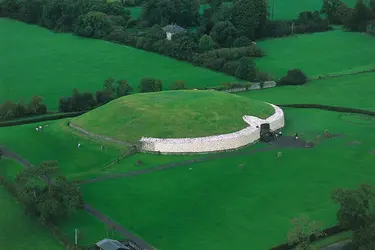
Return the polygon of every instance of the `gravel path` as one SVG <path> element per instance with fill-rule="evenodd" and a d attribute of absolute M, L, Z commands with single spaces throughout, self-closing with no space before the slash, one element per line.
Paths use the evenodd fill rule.
<path fill-rule="evenodd" d="M 290 136 L 283 136 L 278 139 L 267 144 L 270 146 L 260 149 L 255 149 L 250 151 L 244 152 L 231 152 L 211 155 L 209 156 L 197 158 L 189 160 L 161 165 L 152 168 L 123 173 L 111 174 L 106 175 L 99 177 L 78 181 L 76 182 L 80 184 L 84 184 L 101 181 L 110 179 L 114 179 L 128 177 L 143 174 L 159 171 L 172 168 L 185 166 L 189 164 L 204 162 L 211 160 L 229 158 L 235 156 L 247 155 L 251 155 L 256 153 L 268 151 L 277 148 L 305 148 L 306 143 L 307 142 L 301 139 L 297 140 Z M 315 146 L 312 143 L 310 147 Z"/>
<path fill-rule="evenodd" d="M 88 204 L 84 203 L 84 208 L 87 212 L 91 214 L 99 220 L 106 224 L 108 226 L 112 227 L 124 237 L 129 240 L 130 240 L 134 243 L 142 250 L 150 250 L 155 249 L 152 247 L 146 242 L 121 226 L 121 225 L 117 223 L 99 211 Z M 3 155 L 4 157 L 13 159 L 17 161 L 25 167 L 32 167 L 32 164 L 30 163 L 19 155 L 13 152 L 1 145 L 0 146 L 1 151 L 2 149 Z M 42 178 L 47 182 L 50 180 L 46 177 Z"/>

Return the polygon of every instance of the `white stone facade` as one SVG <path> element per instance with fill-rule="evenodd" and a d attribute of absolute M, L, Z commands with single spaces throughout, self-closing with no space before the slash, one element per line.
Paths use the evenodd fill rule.
<path fill-rule="evenodd" d="M 243 119 L 249 126 L 244 129 L 233 133 L 211 136 L 192 138 L 167 139 L 159 138 L 150 138 L 142 137 L 140 141 L 142 145 L 140 150 L 147 152 L 158 152 L 167 154 L 170 153 L 205 153 L 219 151 L 231 150 L 239 148 L 255 142 L 260 139 L 260 124 L 269 123 L 272 131 L 283 128 L 285 124 L 283 110 L 275 105 L 269 104 L 275 109 L 275 113 L 271 116 L 264 120 L 253 116 L 243 116 Z"/>

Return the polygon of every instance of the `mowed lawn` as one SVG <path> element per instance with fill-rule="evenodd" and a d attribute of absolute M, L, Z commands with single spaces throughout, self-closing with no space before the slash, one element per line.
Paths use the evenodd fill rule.
<path fill-rule="evenodd" d="M 319 104 L 356 108 L 375 111 L 375 104 L 374 102 L 375 90 L 373 86 L 375 77 L 375 73 L 366 73 L 356 75 L 339 77 L 335 78 L 311 81 L 305 85 L 299 86 L 286 86 L 269 89 L 265 89 L 258 91 L 251 91 L 238 93 L 238 95 L 265 101 L 276 104 L 298 104 L 302 103 Z"/>
<path fill-rule="evenodd" d="M 342 30 L 333 30 L 333 31 L 310 34 L 298 34 L 290 37 L 270 39 L 257 42 L 257 45 L 266 52 L 266 56 L 262 58 L 256 59 L 257 66 L 263 71 L 268 72 L 277 77 L 283 77 L 289 69 L 299 68 L 309 77 L 314 77 L 347 73 L 371 69 L 375 69 L 375 63 L 373 59 L 375 56 L 375 37 L 362 33 L 346 32 Z"/>
<path fill-rule="evenodd" d="M 41 250 L 61 250 L 65 249 L 62 245 L 57 242 L 53 237 L 38 221 L 24 215 L 23 208 L 14 197 L 12 197 L 0 184 L 0 202 L 1 206 L 0 219 L 0 249 L 18 249 Z M 0 174 L 5 178 L 10 180 L 14 178 L 11 168 L 20 169 L 20 165 L 8 159 L 0 159 Z M 4 171 L 5 167 L 8 170 Z"/>
<path fill-rule="evenodd" d="M 62 174 L 68 177 L 77 174 L 100 169 L 112 161 L 115 161 L 126 149 L 119 146 L 96 141 L 83 136 L 79 133 L 75 132 L 67 126 L 68 119 L 64 119 L 55 121 L 11 127 L 5 127 L 0 129 L 0 143 L 6 147 L 20 155 L 30 162 L 35 165 L 47 160 L 57 160 L 59 164 Z M 47 126 L 41 132 L 37 132 L 34 128 L 38 125 Z M 104 152 L 100 149 L 101 145 L 105 146 Z M 82 146 L 78 149 L 78 143 Z"/>
<path fill-rule="evenodd" d="M 73 119 L 72 124 L 77 125 L 93 133 L 100 134 L 107 136 L 134 143 L 143 137 L 170 138 L 187 138 L 216 135 L 234 132 L 243 129 L 247 126 L 242 117 L 245 115 L 251 115 L 264 119 L 270 116 L 274 113 L 274 108 L 268 104 L 261 101 L 254 100 L 222 92 L 214 91 L 179 90 L 177 91 L 167 91 L 148 93 L 135 94 L 114 100 L 107 104 Z"/>
<path fill-rule="evenodd" d="M 184 80 L 189 88 L 194 88 L 217 85 L 228 82 L 235 82 L 235 78 L 175 60 L 152 53 L 100 40 L 86 39 L 68 34 L 59 34 L 40 27 L 6 19 L 0 19 L 0 28 L 2 35 L 0 42 L 1 51 L 0 68 L 1 75 L 0 80 L 0 103 L 9 99 L 15 101 L 22 99 L 29 101 L 30 97 L 36 95 L 43 96 L 48 108 L 52 110 L 58 108 L 58 101 L 61 96 L 71 95 L 74 88 L 78 88 L 81 91 L 95 91 L 102 88 L 104 80 L 111 76 L 117 79 L 126 79 L 136 90 L 141 78 L 150 77 L 161 79 L 166 90 L 176 80 Z"/>
<path fill-rule="evenodd" d="M 372 177 L 375 173 L 375 155 L 371 153 L 375 148 L 373 144 L 375 136 L 372 132 L 375 121 L 367 120 L 368 124 L 356 125 L 350 122 L 350 118 L 345 121 L 341 120 L 338 113 L 318 110 L 285 109 L 287 126 L 284 135 L 291 135 L 297 132 L 304 138 L 312 141 L 327 128 L 332 133 L 345 135 L 328 140 L 324 139 L 318 146 L 308 149 L 279 149 L 241 156 L 229 157 L 121 179 L 109 180 L 82 185 L 84 196 L 87 202 L 93 205 L 158 248 L 163 250 L 176 249 L 182 250 L 197 249 L 243 249 L 245 245 L 255 249 L 266 249 L 285 242 L 287 233 L 291 227 L 290 220 L 295 217 L 304 214 L 315 220 L 322 221 L 326 227 L 336 224 L 336 207 L 330 199 L 330 193 L 333 189 L 341 187 L 352 188 L 362 183 L 375 183 Z M 280 150 L 283 154 L 282 159 L 276 161 L 276 154 Z M 349 145 L 353 141 L 361 143 Z"/>

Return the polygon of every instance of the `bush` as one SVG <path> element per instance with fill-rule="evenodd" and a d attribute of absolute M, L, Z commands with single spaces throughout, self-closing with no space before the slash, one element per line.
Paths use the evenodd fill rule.
<path fill-rule="evenodd" d="M 257 72 L 255 63 L 250 59 L 252 58 L 244 57 L 239 60 L 239 64 L 236 70 L 235 75 L 237 78 L 247 80 L 252 81 L 256 80 Z"/>
<path fill-rule="evenodd" d="M 242 47 L 251 46 L 252 42 L 250 39 L 244 36 L 242 36 L 234 40 L 232 47 Z"/>
<path fill-rule="evenodd" d="M 176 80 L 178 81 L 174 81 L 170 87 L 171 90 L 177 90 L 186 89 L 186 86 L 185 81 L 181 80 Z"/>
<path fill-rule="evenodd" d="M 149 78 L 142 78 L 139 85 L 140 92 L 153 92 L 162 91 L 162 81 L 157 79 Z"/>
<path fill-rule="evenodd" d="M 288 70 L 288 71 L 287 75 L 281 78 L 277 83 L 277 85 L 281 86 L 284 85 L 302 85 L 306 83 L 307 82 L 307 78 L 305 74 L 299 69 L 291 69 L 293 70 Z"/>
<path fill-rule="evenodd" d="M 46 105 L 42 103 L 43 99 L 42 97 L 38 96 L 33 96 L 30 101 L 29 104 L 25 104 L 23 100 L 16 104 L 10 101 L 6 101 L 2 104 L 0 104 L 0 121 L 3 120 L 8 120 L 25 117 L 46 114 L 47 112 L 47 107 Z"/>

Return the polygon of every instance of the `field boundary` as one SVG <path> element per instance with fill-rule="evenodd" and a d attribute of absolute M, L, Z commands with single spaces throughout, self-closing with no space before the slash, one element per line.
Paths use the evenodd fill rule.
<path fill-rule="evenodd" d="M 278 104 L 277 106 L 289 108 L 305 108 L 320 109 L 325 110 L 338 112 L 345 113 L 354 113 L 372 116 L 375 116 L 375 111 L 372 111 L 354 108 L 344 107 L 337 106 L 333 106 L 317 104 Z"/>
<path fill-rule="evenodd" d="M 0 127 L 8 127 L 13 126 L 22 125 L 39 122 L 47 121 L 56 120 L 73 117 L 76 117 L 85 113 L 87 112 L 85 111 L 80 111 L 78 112 L 61 113 L 51 114 L 47 114 L 43 116 L 35 117 L 31 117 L 14 120 L 0 122 Z"/>

